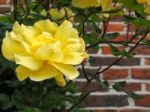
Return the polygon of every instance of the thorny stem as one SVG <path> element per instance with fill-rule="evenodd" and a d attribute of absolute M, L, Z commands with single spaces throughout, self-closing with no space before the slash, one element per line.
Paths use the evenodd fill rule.
<path fill-rule="evenodd" d="M 14 2 L 13 6 L 14 10 L 13 8 L 13 17 L 16 22 L 17 18 L 17 8 L 18 0 L 13 0 L 13 4 Z"/>
<path fill-rule="evenodd" d="M 82 93 L 80 100 L 71 107 L 67 112 L 70 112 L 83 101 L 90 93 L 91 92 L 86 92 L 88 93 Z"/>
<path fill-rule="evenodd" d="M 84 65 L 84 60 L 81 65 L 82 65 L 82 70 L 84 75 L 87 80 L 88 82 L 89 80 L 89 79 L 86 72 Z"/>
<path fill-rule="evenodd" d="M 130 27 L 130 23 L 128 23 L 127 25 L 127 29 L 126 38 L 128 42 L 129 39 L 129 33 Z M 128 16 L 131 16 L 131 11 L 129 11 Z"/>
<path fill-rule="evenodd" d="M 82 24 L 82 35 L 84 39 L 85 31 L 85 24 L 90 16 L 91 14 L 90 12 L 84 20 L 81 18 Z M 81 65 L 82 65 L 82 70 L 85 77 L 88 82 L 89 80 L 89 79 L 85 70 L 84 65 L 84 60 Z"/>
<path fill-rule="evenodd" d="M 104 28 L 101 38 L 103 39 L 106 33 L 108 26 L 110 18 L 109 17 L 108 21 L 104 22 L 106 21 L 103 21 L 103 30 Z"/>
<path fill-rule="evenodd" d="M 43 0 L 39 0 L 38 4 L 34 7 L 33 7 L 32 11 L 33 10 L 37 9 L 40 5 L 40 3 L 41 5 Z"/>
<path fill-rule="evenodd" d="M 26 11 L 26 16 L 24 17 L 27 17 L 29 15 L 30 11 L 28 5 L 28 1 L 27 0 L 23 0 L 25 1 Z"/>

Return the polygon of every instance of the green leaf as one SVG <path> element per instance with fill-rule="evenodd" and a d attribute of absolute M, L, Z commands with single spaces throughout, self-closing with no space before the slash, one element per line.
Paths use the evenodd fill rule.
<path fill-rule="evenodd" d="M 6 23 L 10 23 L 10 19 L 9 16 L 3 16 L 5 15 L 1 16 L 0 17 L 0 21 Z"/>
<path fill-rule="evenodd" d="M 12 107 L 13 105 L 9 97 L 10 96 L 8 96 L 5 94 L 0 93 L 0 109 L 5 110 L 6 110 Z"/>
<path fill-rule="evenodd" d="M 149 27 L 150 25 L 150 20 L 142 18 L 136 18 L 128 16 L 124 16 L 124 21 L 127 23 L 131 23 L 137 26 L 145 26 Z"/>
<path fill-rule="evenodd" d="M 4 38 L 6 30 L 9 31 L 11 29 L 11 25 L 5 22 L 0 22 L 0 40 L 1 42 L 3 38 Z"/>
<path fill-rule="evenodd" d="M 150 40 L 148 40 L 144 43 L 148 46 L 150 46 Z"/>
<path fill-rule="evenodd" d="M 122 2 L 124 7 L 131 10 L 135 10 L 137 12 L 141 14 L 144 14 L 144 9 L 143 5 L 138 4 L 136 1 L 137 0 L 121 0 L 121 2 Z"/>
<path fill-rule="evenodd" d="M 105 34 L 105 37 L 103 38 L 108 39 L 113 39 L 118 37 L 119 35 L 119 33 L 109 33 Z"/>
<path fill-rule="evenodd" d="M 90 112 L 88 110 L 84 110 L 79 108 L 76 108 L 71 111 L 73 112 Z"/>
<path fill-rule="evenodd" d="M 126 85 L 126 81 L 120 81 L 122 82 L 117 82 L 112 85 L 113 88 L 118 91 L 122 91 L 123 89 Z"/>
<path fill-rule="evenodd" d="M 130 91 L 126 92 L 131 98 L 136 99 L 141 99 L 142 97 L 142 96 Z"/>
<path fill-rule="evenodd" d="M 121 54 L 121 53 L 118 48 L 110 44 L 109 45 L 111 48 L 112 54 L 115 56 L 120 56 Z"/>
<path fill-rule="evenodd" d="M 27 107 L 25 108 L 21 111 L 18 112 L 40 112 L 40 110 L 36 108 L 33 108 Z"/>
<path fill-rule="evenodd" d="M 143 18 L 138 18 L 133 20 L 130 22 L 138 26 L 150 26 L 150 20 L 142 19 Z"/>
<path fill-rule="evenodd" d="M 131 52 L 131 53 L 125 50 L 123 50 L 121 56 L 129 58 L 132 58 L 134 55 L 135 54 Z"/>
<path fill-rule="evenodd" d="M 102 84 L 104 88 L 108 88 L 110 85 L 108 81 L 106 80 L 105 79 L 102 83 Z"/>
<path fill-rule="evenodd" d="M 28 95 L 27 92 L 21 89 L 22 90 L 16 90 L 12 96 L 12 98 L 11 96 L 12 100 L 13 104 L 17 107 L 16 108 L 21 110 L 25 108 L 27 104 L 28 97 L 26 96 Z"/>

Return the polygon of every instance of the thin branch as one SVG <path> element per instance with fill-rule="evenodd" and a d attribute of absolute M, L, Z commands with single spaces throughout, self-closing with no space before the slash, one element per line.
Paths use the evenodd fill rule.
<path fill-rule="evenodd" d="M 139 45 L 139 43 L 143 40 L 144 40 L 148 33 L 148 30 L 141 39 L 127 52 L 130 53 Z M 115 64 L 121 60 L 121 59 L 125 57 L 126 56 L 121 56 L 120 58 L 115 61 L 110 65 L 101 71 L 97 73 L 102 73 L 110 68 Z"/>
<path fill-rule="evenodd" d="M 104 28 L 101 38 L 103 39 L 105 35 L 109 24 L 110 18 L 109 18 L 107 22 L 103 21 L 103 30 Z"/>
<path fill-rule="evenodd" d="M 13 0 L 13 17 L 16 22 L 17 19 L 17 8 L 18 0 Z"/>
<path fill-rule="evenodd" d="M 126 38 L 128 42 L 129 39 L 129 33 L 130 27 L 130 23 L 128 23 L 127 25 L 127 29 Z M 128 16 L 131 16 L 131 11 L 129 10 Z"/>
<path fill-rule="evenodd" d="M 89 81 L 89 79 L 86 72 L 84 65 L 84 61 L 81 63 L 82 67 L 83 74 L 87 81 Z"/>
<path fill-rule="evenodd" d="M 70 112 L 83 101 L 90 93 L 90 92 L 85 93 L 87 94 L 83 93 L 82 93 L 81 97 L 82 96 L 79 101 L 72 106 L 67 112 Z"/>
<path fill-rule="evenodd" d="M 27 0 L 23 0 L 25 1 L 26 10 L 26 14 L 25 17 L 27 17 L 29 15 L 30 11 L 29 7 L 28 6 L 28 1 Z"/>

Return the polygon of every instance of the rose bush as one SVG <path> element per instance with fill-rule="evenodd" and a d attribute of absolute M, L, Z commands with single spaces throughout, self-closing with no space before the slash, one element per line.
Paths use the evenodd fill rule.
<path fill-rule="evenodd" d="M 150 34 L 150 22 L 149 18 L 150 10 L 150 4 L 149 0 L 30 0 L 13 0 L 13 6 L 12 11 L 0 16 L 0 43 L 1 47 L 0 56 L 0 112 L 88 112 L 79 104 L 92 92 L 99 92 L 103 89 L 108 90 L 112 88 L 119 92 L 122 91 L 132 98 L 140 98 L 140 96 L 131 91 L 126 88 L 126 81 L 116 82 L 109 84 L 109 81 L 105 80 L 99 76 L 116 64 L 122 59 L 134 57 L 135 53 L 133 51 L 139 46 L 150 46 L 150 42 L 149 38 Z M 110 64 L 111 65 L 105 66 L 100 62 L 99 65 L 90 67 L 89 65 L 93 65 L 94 59 L 98 57 L 94 55 L 89 56 L 87 52 L 94 51 L 99 51 L 103 46 L 104 45 L 111 49 L 110 53 L 115 57 Z M 109 32 L 110 25 L 114 19 L 119 18 L 125 30 L 122 35 L 122 32 Z M 80 74 L 82 79 L 83 80 L 75 80 Z M 88 71 L 87 68 L 94 68 L 94 71 Z M 121 37 L 121 42 L 117 39 Z M 77 81 L 85 81 L 79 83 Z M 87 89 L 89 87 L 94 87 L 92 88 Z"/>

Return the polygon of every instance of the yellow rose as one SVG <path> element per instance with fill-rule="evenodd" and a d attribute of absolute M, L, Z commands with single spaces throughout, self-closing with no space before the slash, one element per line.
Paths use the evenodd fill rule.
<path fill-rule="evenodd" d="M 73 0 L 72 3 L 72 5 L 75 7 L 81 8 L 85 9 L 83 8 L 94 7 L 101 6 L 102 7 L 102 11 L 104 11 L 111 10 L 112 0 Z"/>
<path fill-rule="evenodd" d="M 75 65 L 80 64 L 84 59 L 88 57 L 88 55 L 85 51 L 85 44 L 82 38 L 79 37 L 76 29 L 74 29 L 71 23 L 67 21 L 64 21 L 59 27 L 56 23 L 49 21 L 51 20 L 42 20 L 37 22 L 32 26 L 27 26 L 22 24 L 20 25 L 16 21 L 11 32 L 6 32 L 5 38 L 3 40 L 2 46 L 2 50 L 3 56 L 9 60 L 13 61 L 17 64 L 19 65 L 16 69 L 16 73 L 19 80 L 23 80 L 29 77 L 31 80 L 36 81 L 40 81 L 51 78 L 55 78 L 58 85 L 61 86 L 65 86 L 66 82 L 65 81 L 64 76 L 70 80 L 72 80 L 79 76 L 79 72 L 72 66 Z"/>
<path fill-rule="evenodd" d="M 147 6 L 144 11 L 145 13 L 150 14 L 150 6 Z"/>
<path fill-rule="evenodd" d="M 143 4 L 147 3 L 147 0 L 136 0 L 139 4 Z"/>
<path fill-rule="evenodd" d="M 96 7 L 100 5 L 100 1 L 102 0 L 72 0 L 72 4 L 74 7 L 83 8 L 84 9 L 85 8 L 92 7 Z"/>
<path fill-rule="evenodd" d="M 62 21 L 64 17 L 65 19 L 65 15 L 68 19 L 69 18 L 71 17 L 73 13 L 71 9 L 67 7 L 63 7 L 60 11 L 58 9 L 54 8 L 50 9 L 49 12 L 52 17 L 54 20 L 58 20 L 62 19 Z"/>
<path fill-rule="evenodd" d="M 111 10 L 112 6 L 112 0 L 103 0 L 101 1 L 102 11 L 104 11 Z"/>
<path fill-rule="evenodd" d="M 146 6 L 145 10 L 144 11 L 145 13 L 150 14 L 150 0 L 138 0 L 136 1 L 140 4 L 145 4 Z"/>

